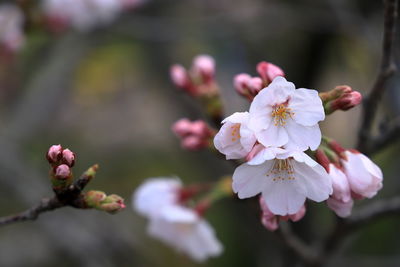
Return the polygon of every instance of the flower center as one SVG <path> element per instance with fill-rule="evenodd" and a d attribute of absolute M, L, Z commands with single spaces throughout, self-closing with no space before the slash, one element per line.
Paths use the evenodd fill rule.
<path fill-rule="evenodd" d="M 241 135 L 240 137 L 240 124 L 235 124 L 229 128 L 231 128 L 231 141 L 234 142 L 240 139 Z"/>
<path fill-rule="evenodd" d="M 272 167 L 266 174 L 267 177 L 272 177 L 273 182 L 274 181 L 295 180 L 293 167 L 291 164 L 291 159 L 275 159 L 275 161 Z"/>
<path fill-rule="evenodd" d="M 274 120 L 274 125 L 277 126 L 284 126 L 288 117 L 292 118 L 292 117 L 295 113 L 291 111 L 291 109 L 287 107 L 287 105 L 286 103 L 282 103 L 284 104 L 275 105 L 271 114 Z"/>

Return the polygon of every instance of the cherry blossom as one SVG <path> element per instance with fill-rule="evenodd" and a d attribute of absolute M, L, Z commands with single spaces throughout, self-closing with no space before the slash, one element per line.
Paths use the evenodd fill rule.
<path fill-rule="evenodd" d="M 327 206 L 331 209 L 340 217 L 346 217 L 350 216 L 354 202 L 351 196 L 351 192 L 349 183 L 347 178 L 343 171 L 331 163 L 328 168 L 329 168 L 328 172 L 332 179 L 333 190 L 333 194 L 331 196 L 327 201 Z"/>
<path fill-rule="evenodd" d="M 132 205 L 138 213 L 148 217 L 157 216 L 160 211 L 163 207 L 171 205 L 176 205 L 179 200 L 179 192 L 182 187 L 181 181 L 177 178 L 169 178 L 160 177 L 156 178 L 150 178 L 144 183 L 137 188 L 133 195 L 132 200 Z"/>
<path fill-rule="evenodd" d="M 226 155 L 226 159 L 237 159 L 245 157 L 252 149 L 256 142 L 256 138 L 253 132 L 248 127 L 248 123 L 250 118 L 248 112 L 236 112 L 222 121 L 223 125 L 220 130 L 216 135 L 214 139 L 214 145 L 221 153 Z"/>
<path fill-rule="evenodd" d="M 326 200 L 332 192 L 332 180 L 323 167 L 316 162 L 303 152 L 278 148 L 274 149 L 266 148 L 248 162 L 241 165 L 236 169 L 233 175 L 233 190 L 241 199 L 251 197 L 261 193 L 267 205 L 273 214 L 284 216 L 297 213 L 305 202 L 306 198 L 319 202 Z"/>
<path fill-rule="evenodd" d="M 321 132 L 319 128 L 318 122 L 324 120 L 325 116 L 323 107 L 317 91 L 303 88 L 295 89 L 295 85 L 282 77 L 279 76 L 274 79 L 270 85 L 262 90 L 254 99 L 250 107 L 250 117 L 249 128 L 254 130 L 258 141 L 266 147 L 272 146 L 279 147 L 284 145 L 287 147 L 294 147 L 303 151 L 309 148 L 313 150 L 317 149 L 321 141 Z"/>
<path fill-rule="evenodd" d="M 148 230 L 149 234 L 154 237 L 173 247 L 177 250 L 184 253 L 196 261 L 200 262 L 204 261 L 208 258 L 217 256 L 221 254 L 223 249 L 222 245 L 216 237 L 213 229 L 210 224 L 199 216 L 194 210 L 181 206 L 172 206 L 165 206 L 156 217 L 151 220 Z"/>
<path fill-rule="evenodd" d="M 353 192 L 363 197 L 372 198 L 382 188 L 382 184 L 383 176 L 381 169 L 366 156 L 358 151 L 353 150 L 351 151 L 347 150 L 342 153 L 342 157 L 341 162 L 344 168 L 347 177 L 349 182 L 350 188 Z"/>

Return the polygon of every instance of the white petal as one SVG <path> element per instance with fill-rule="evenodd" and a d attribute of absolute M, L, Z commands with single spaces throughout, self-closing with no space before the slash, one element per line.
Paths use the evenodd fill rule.
<path fill-rule="evenodd" d="M 330 177 L 322 166 L 318 164 L 313 167 L 311 167 L 304 163 L 300 162 L 293 161 L 293 166 L 295 174 L 295 178 L 297 182 L 302 189 L 306 191 L 306 196 L 310 199 L 319 202 L 326 200 L 332 192 L 332 181 Z"/>
<path fill-rule="evenodd" d="M 287 146 L 295 146 L 304 151 L 310 147 L 311 151 L 317 149 L 321 142 L 321 132 L 318 124 L 311 126 L 304 126 L 298 123 L 292 119 L 288 119 L 286 125 L 285 125 L 289 139 Z"/>
<path fill-rule="evenodd" d="M 259 165 L 253 165 L 243 164 L 236 168 L 233 176 L 233 180 L 232 187 L 234 192 L 239 194 L 238 195 L 240 199 L 251 197 L 256 195 L 261 192 L 264 185 L 265 187 L 266 173 L 272 168 L 273 161 L 268 161 L 263 164 Z"/>
<path fill-rule="evenodd" d="M 352 199 L 349 199 L 349 200 L 345 202 L 345 201 L 338 200 L 334 198 L 329 198 L 327 201 L 327 203 L 328 207 L 334 211 L 337 215 L 338 216 L 344 218 L 350 216 L 353 207 L 353 203 L 354 203 Z"/>
<path fill-rule="evenodd" d="M 284 181 L 270 181 L 268 187 L 262 191 L 262 195 L 267 205 L 272 213 L 283 216 L 296 213 L 300 210 L 304 203 L 306 198 L 305 195 L 298 191 L 294 182 L 292 181 L 282 180 Z"/>
<path fill-rule="evenodd" d="M 271 124 L 271 125 L 268 129 L 260 131 L 255 134 L 257 139 L 260 143 L 266 147 L 272 146 L 275 147 L 279 147 L 284 145 L 288 143 L 289 140 L 287 132 L 285 128 L 280 126 L 276 126 Z"/>
<path fill-rule="evenodd" d="M 291 108 L 294 113 L 293 117 L 296 122 L 302 125 L 307 126 L 312 126 L 325 119 L 325 115 L 321 100 L 319 96 L 317 91 L 315 90 L 301 88 L 296 90 L 292 95 L 289 104 L 289 108 Z"/>
<path fill-rule="evenodd" d="M 252 165 L 259 165 L 265 162 L 266 161 L 271 160 L 277 157 L 277 153 L 278 154 L 285 152 L 285 150 L 281 148 L 275 147 L 267 147 L 269 148 L 265 148 L 258 153 L 254 158 L 247 162 L 247 164 Z"/>
<path fill-rule="evenodd" d="M 141 185 L 136 189 L 132 196 L 132 205 L 138 213 L 147 216 L 153 216 L 159 213 L 162 207 L 166 205 L 172 205 L 176 203 L 178 195 L 177 194 L 178 190 L 182 187 L 181 181 L 177 178 L 168 178 L 160 177 L 158 178 L 149 178 Z"/>
<path fill-rule="evenodd" d="M 248 121 L 249 117 L 249 113 L 247 112 L 236 112 L 231 115 L 223 120 L 222 123 L 230 122 L 231 123 L 240 123 L 238 124 L 246 123 Z"/>

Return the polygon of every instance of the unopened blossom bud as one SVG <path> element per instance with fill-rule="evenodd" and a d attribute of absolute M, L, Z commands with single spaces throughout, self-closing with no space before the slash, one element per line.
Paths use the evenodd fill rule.
<path fill-rule="evenodd" d="M 124 203 L 124 199 L 117 195 L 113 194 L 112 194 L 108 196 L 100 203 L 100 205 L 95 208 L 101 210 L 102 210 L 112 214 L 117 212 L 120 211 L 126 207 L 126 206 Z"/>
<path fill-rule="evenodd" d="M 92 190 L 87 192 L 86 192 L 84 196 L 84 199 L 88 207 L 90 207 L 94 208 L 100 205 L 106 198 L 107 197 L 105 193 L 101 191 Z"/>
<path fill-rule="evenodd" d="M 274 231 L 278 229 L 279 227 L 279 220 L 283 220 L 286 221 L 290 219 L 294 222 L 296 222 L 300 220 L 305 216 L 306 210 L 305 206 L 303 205 L 300 209 L 299 211 L 294 214 L 283 216 L 276 215 L 270 211 L 263 198 L 261 196 L 259 200 L 259 201 L 262 212 L 261 219 L 262 224 L 270 231 Z"/>
<path fill-rule="evenodd" d="M 46 157 L 49 163 L 53 165 L 57 165 L 61 159 L 62 155 L 63 149 L 61 145 L 54 145 L 50 147 L 46 155 Z"/>
<path fill-rule="evenodd" d="M 205 121 L 201 120 L 195 120 L 191 125 L 191 134 L 203 138 L 207 138 L 211 136 L 212 134 L 212 132 L 208 125 Z"/>
<path fill-rule="evenodd" d="M 337 216 L 344 218 L 350 216 L 353 206 L 354 202 L 353 199 L 349 199 L 348 201 L 344 201 L 339 199 L 333 198 L 335 197 L 331 197 L 327 200 L 327 204 L 329 208 L 335 212 Z"/>
<path fill-rule="evenodd" d="M 192 66 L 195 75 L 199 74 L 203 80 L 203 82 L 208 83 L 212 81 L 214 77 L 215 73 L 215 61 L 211 56 L 207 55 L 199 55 L 194 58 Z"/>
<path fill-rule="evenodd" d="M 265 86 L 272 82 L 276 77 L 281 76 L 285 77 L 285 74 L 281 68 L 273 64 L 268 62 L 263 61 L 259 63 L 258 62 L 256 69 L 263 81 Z"/>
<path fill-rule="evenodd" d="M 242 73 L 237 75 L 234 78 L 234 86 L 236 90 L 240 95 L 244 96 L 250 100 L 252 100 L 258 93 L 263 87 L 263 82 L 261 78 L 257 77 L 252 77 L 246 73 Z"/>
<path fill-rule="evenodd" d="M 176 65 L 172 65 L 170 69 L 170 75 L 172 82 L 173 80 L 174 85 L 180 88 L 184 89 L 190 87 L 191 83 L 189 75 L 186 69 L 181 65 L 175 64 Z"/>
<path fill-rule="evenodd" d="M 182 148 L 193 151 L 197 151 L 207 147 L 209 146 L 209 143 L 197 136 L 189 136 L 182 139 L 181 144 Z"/>
<path fill-rule="evenodd" d="M 344 110 L 342 111 L 348 110 L 360 104 L 362 100 L 362 95 L 357 91 L 353 91 L 351 87 L 346 85 L 342 85 L 336 87 L 330 91 L 321 93 L 319 95 L 323 103 L 326 114 L 330 114 L 337 110 Z"/>
<path fill-rule="evenodd" d="M 336 110 L 344 110 L 342 111 L 348 110 L 360 104 L 362 100 L 362 96 L 359 92 L 355 91 L 349 93 L 347 93 L 342 96 L 331 103 L 330 108 L 331 112 L 335 111 Z"/>
<path fill-rule="evenodd" d="M 68 149 L 64 149 L 62 152 L 62 162 L 70 167 L 73 167 L 75 162 L 75 155 L 72 151 Z"/>
<path fill-rule="evenodd" d="M 201 120 L 197 120 L 192 122 L 187 119 L 182 119 L 174 123 L 172 127 L 172 131 L 181 139 L 181 146 L 186 149 L 194 151 L 204 148 L 209 147 L 210 141 L 214 134 L 214 130 L 210 128 L 207 123 Z"/>
<path fill-rule="evenodd" d="M 64 164 L 60 165 L 55 169 L 55 177 L 58 179 L 68 179 L 70 177 L 71 173 L 70 167 L 68 165 Z"/>
<path fill-rule="evenodd" d="M 344 171 L 348 179 L 351 191 L 363 197 L 371 198 L 376 195 L 378 191 L 382 188 L 383 175 L 381 169 L 366 156 L 355 150 L 346 150 L 343 154 L 341 162 L 344 168 Z"/>
<path fill-rule="evenodd" d="M 73 179 L 71 170 L 69 166 L 64 164 L 62 164 L 52 170 L 51 177 L 52 186 L 55 191 L 61 190 L 65 188 L 71 184 Z"/>

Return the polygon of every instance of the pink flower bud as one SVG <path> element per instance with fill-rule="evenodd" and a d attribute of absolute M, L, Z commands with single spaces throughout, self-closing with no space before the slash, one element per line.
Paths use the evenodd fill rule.
<path fill-rule="evenodd" d="M 63 165 L 59 165 L 55 170 L 55 178 L 63 180 L 68 179 L 71 177 L 71 171 L 69 166 L 65 164 L 61 164 Z"/>
<path fill-rule="evenodd" d="M 274 79 L 275 78 L 279 76 L 285 76 L 285 75 L 282 69 L 277 66 L 273 64 L 268 62 L 263 61 L 259 63 L 258 62 L 256 69 L 262 79 L 264 83 L 264 85 L 266 85 L 272 82 Z"/>
<path fill-rule="evenodd" d="M 322 149 L 317 149 L 316 154 L 315 153 L 316 160 L 321 166 L 325 168 L 325 169 L 329 174 L 329 169 L 330 161 L 326 154 L 325 153 Z"/>
<path fill-rule="evenodd" d="M 252 77 L 248 82 L 248 84 L 247 84 L 250 91 L 251 95 L 256 96 L 263 87 L 263 83 L 261 78 L 257 77 Z"/>
<path fill-rule="evenodd" d="M 362 96 L 359 92 L 355 91 L 351 91 L 353 92 L 346 93 L 344 94 L 339 98 L 332 102 L 331 107 L 331 108 L 333 111 L 338 110 L 348 110 L 360 104 L 362 100 Z"/>
<path fill-rule="evenodd" d="M 197 120 L 193 122 L 192 122 L 190 131 L 192 135 L 198 136 L 199 137 L 203 139 L 211 136 L 211 131 L 208 125 L 205 121 L 201 120 Z"/>
<path fill-rule="evenodd" d="M 194 74 L 200 74 L 206 84 L 213 80 L 215 72 L 215 61 L 211 56 L 207 55 L 199 55 L 194 58 L 192 66 Z"/>
<path fill-rule="evenodd" d="M 185 68 L 181 65 L 176 64 L 170 67 L 170 75 L 171 79 L 175 86 L 176 86 L 179 88 L 186 89 L 191 86 L 191 83 L 190 78 Z"/>
<path fill-rule="evenodd" d="M 378 191 L 382 188 L 383 175 L 381 169 L 367 157 L 355 150 L 351 151 L 347 150 L 344 154 L 342 161 L 341 161 L 344 168 L 345 173 L 348 179 L 351 191 L 363 197 L 371 198 L 376 195 Z"/>
<path fill-rule="evenodd" d="M 196 136 L 192 135 L 194 136 L 190 136 L 183 138 L 183 140 L 181 142 L 181 146 L 185 149 L 193 151 L 195 151 L 199 150 L 208 146 L 208 142 L 206 142 L 202 139 L 200 137 Z"/>
<path fill-rule="evenodd" d="M 277 230 L 279 227 L 279 223 L 278 225 L 279 220 L 283 220 L 286 221 L 290 219 L 294 222 L 296 222 L 300 220 L 305 216 L 306 210 L 305 205 L 302 206 L 299 211 L 294 214 L 291 214 L 286 216 L 282 216 L 276 215 L 270 211 L 263 198 L 261 196 L 259 200 L 259 201 L 262 212 L 261 221 L 262 223 L 268 230 L 273 231 Z"/>
<path fill-rule="evenodd" d="M 327 204 L 329 208 L 335 212 L 337 216 L 342 217 L 342 218 L 347 217 L 351 215 L 352 208 L 354 203 L 355 202 L 351 199 L 348 201 L 339 200 L 333 197 L 331 197 L 327 200 Z"/>
<path fill-rule="evenodd" d="M 75 162 L 75 155 L 72 151 L 68 149 L 64 149 L 62 153 L 62 162 L 70 167 L 74 167 L 73 166 Z"/>
<path fill-rule="evenodd" d="M 236 75 L 234 78 L 234 86 L 236 90 L 239 94 L 247 97 L 249 91 L 247 86 L 251 78 L 251 76 L 245 73 L 243 73 Z"/>
<path fill-rule="evenodd" d="M 53 165 L 58 163 L 60 160 L 62 156 L 62 153 L 63 149 L 61 145 L 54 145 L 50 147 L 47 153 L 46 157 L 49 163 Z"/>
<path fill-rule="evenodd" d="M 191 128 L 192 124 L 190 120 L 186 118 L 182 118 L 174 123 L 171 128 L 174 133 L 179 137 L 183 137 L 189 135 L 191 132 Z"/>

